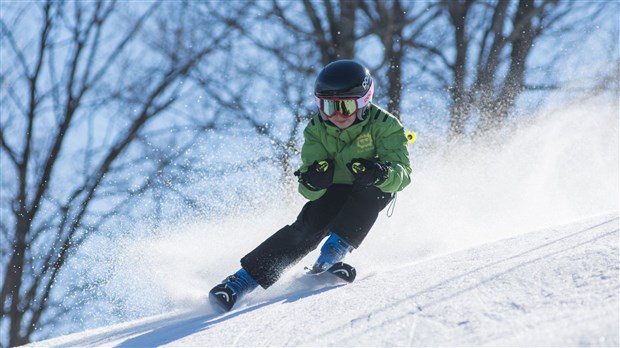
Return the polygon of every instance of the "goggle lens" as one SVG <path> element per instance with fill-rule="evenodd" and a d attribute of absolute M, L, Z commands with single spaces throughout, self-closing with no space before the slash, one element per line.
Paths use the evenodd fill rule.
<path fill-rule="evenodd" d="M 357 110 L 357 103 L 355 99 L 337 99 L 333 100 L 325 99 L 321 99 L 321 109 L 324 113 L 330 117 L 334 116 L 338 113 L 345 117 L 353 115 Z"/>

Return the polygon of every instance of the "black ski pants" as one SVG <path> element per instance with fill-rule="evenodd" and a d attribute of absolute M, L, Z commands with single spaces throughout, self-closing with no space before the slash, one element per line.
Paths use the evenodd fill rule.
<path fill-rule="evenodd" d="M 241 259 L 241 265 L 265 290 L 277 281 L 284 270 L 298 262 L 310 252 L 318 247 L 319 243 L 331 232 L 336 233 L 355 248 L 359 247 L 378 217 L 379 212 L 385 208 L 393 197 L 394 193 L 386 193 L 373 186 L 335 184 L 330 186 L 322 197 L 314 201 L 307 202 L 302 209 L 295 222 L 282 228 Z"/>

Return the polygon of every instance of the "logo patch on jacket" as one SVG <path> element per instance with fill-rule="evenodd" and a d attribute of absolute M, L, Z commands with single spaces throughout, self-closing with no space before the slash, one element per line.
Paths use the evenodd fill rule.
<path fill-rule="evenodd" d="M 373 143 L 371 135 L 367 133 L 363 134 L 361 134 L 357 139 L 357 146 L 359 151 L 362 151 L 367 150 L 373 147 Z"/>

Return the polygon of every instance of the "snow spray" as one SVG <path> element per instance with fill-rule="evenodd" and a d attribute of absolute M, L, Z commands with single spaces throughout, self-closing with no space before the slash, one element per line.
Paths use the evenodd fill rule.
<path fill-rule="evenodd" d="M 397 267 L 423 259 L 559 224 L 618 210 L 618 122 L 616 106 L 592 103 L 567 107 L 542 113 L 494 145 L 480 142 L 450 147 L 443 145 L 427 149 L 420 155 L 413 149 L 431 135 L 418 132 L 418 142 L 411 144 L 413 174 L 411 185 L 399 193 L 393 217 L 388 218 L 382 213 L 363 245 L 348 257 L 347 261 L 355 265 L 362 279 L 367 274 L 391 267 Z M 294 221 L 305 201 L 299 196 L 291 201 L 277 202 L 238 214 L 214 219 L 165 226 L 152 233 L 124 240 L 114 248 L 114 271 L 103 286 L 103 292 L 114 301 L 116 322 L 172 310 L 197 309 L 204 305 L 208 289 L 239 268 L 239 259 L 279 228 Z M 313 252 L 285 275 L 269 292 L 270 297 L 285 294 L 298 279 L 304 265 L 310 264 L 318 254 Z M 265 193 L 272 189 L 269 183 L 265 183 Z M 255 297 L 268 296 L 266 291 Z"/>

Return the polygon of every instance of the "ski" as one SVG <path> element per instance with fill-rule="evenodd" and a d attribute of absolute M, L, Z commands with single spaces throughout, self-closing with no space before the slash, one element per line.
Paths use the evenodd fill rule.
<path fill-rule="evenodd" d="M 211 304 L 215 307 L 218 312 L 222 313 L 230 311 L 235 303 L 237 299 L 237 294 L 230 288 L 222 284 L 220 284 L 215 287 L 209 292 L 209 300 Z"/>
<path fill-rule="evenodd" d="M 330 267 L 330 268 L 323 272 L 317 272 L 310 268 L 306 267 L 307 274 L 314 276 L 320 275 L 326 273 L 333 275 L 347 283 L 351 283 L 355 280 L 356 276 L 356 269 L 352 266 L 346 263 L 342 262 L 338 262 Z"/>
<path fill-rule="evenodd" d="M 224 313 L 230 311 L 235 304 L 238 298 L 238 294 L 230 287 L 225 284 L 219 284 L 209 291 L 209 301 L 218 313 Z M 311 268 L 305 267 L 308 275 L 319 277 L 325 274 L 329 274 L 334 276 L 338 279 L 347 283 L 352 283 L 356 277 L 356 269 L 349 264 L 342 262 L 338 262 L 324 271 L 317 271 Z"/>

